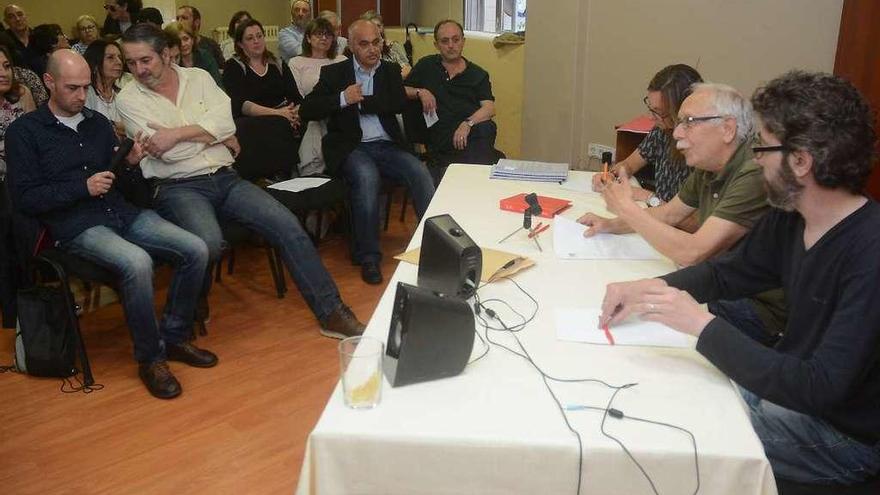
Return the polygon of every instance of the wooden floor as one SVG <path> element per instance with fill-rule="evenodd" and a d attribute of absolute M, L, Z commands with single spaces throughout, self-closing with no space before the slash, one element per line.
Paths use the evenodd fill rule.
<path fill-rule="evenodd" d="M 35 378 L 10 373 L 0 375 L 0 490 L 4 495 L 35 494 L 292 494 L 295 488 L 308 434 L 314 426 L 338 378 L 337 341 L 320 336 L 317 323 L 293 284 L 284 300 L 275 297 L 264 251 L 256 247 L 238 251 L 235 273 L 213 287 L 209 333 L 196 343 L 219 354 L 220 364 L 212 369 L 195 369 L 177 362 L 170 365 L 185 390 L 179 398 L 167 402 L 152 398 L 140 383 L 120 305 L 113 304 L 81 317 L 81 322 L 95 378 L 105 389 L 89 394 L 61 394 L 60 380 Z M 350 264 L 346 239 L 333 235 L 319 250 L 343 297 L 363 322 L 368 321 L 385 286 L 368 286 L 360 280 L 359 268 Z M 386 283 L 398 263 L 391 257 L 405 248 L 416 225 L 411 208 L 404 224 L 397 221 L 400 205 L 395 204 L 389 229 L 382 237 Z M 0 364 L 10 364 L 12 357 L 13 331 L 0 330 Z M 157 302 L 163 301 L 164 291 L 160 289 Z M 160 285 L 169 277 L 160 273 Z"/>

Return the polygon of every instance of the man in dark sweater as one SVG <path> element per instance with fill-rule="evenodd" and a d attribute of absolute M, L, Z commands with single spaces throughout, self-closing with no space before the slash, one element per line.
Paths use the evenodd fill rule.
<path fill-rule="evenodd" d="M 653 279 L 608 285 L 599 324 L 613 324 L 634 313 L 698 337 L 697 350 L 740 385 L 754 427 L 777 477 L 800 482 L 824 484 L 855 484 L 876 475 L 880 469 L 880 273 L 880 205 L 862 194 L 871 170 L 875 138 L 869 106 L 852 85 L 834 75 L 791 72 L 760 88 L 751 100 L 762 125 L 753 151 L 763 173 L 769 201 L 777 208 L 766 215 L 733 251 L 709 261 Z M 763 347 L 726 321 L 707 312 L 698 303 L 744 297 L 782 285 L 790 311 L 785 331 L 775 347 Z"/>
<path fill-rule="evenodd" d="M 87 89 L 91 83 L 89 66 L 80 54 L 62 49 L 50 55 L 44 80 L 51 94 L 48 103 L 16 120 L 8 129 L 5 140 L 13 205 L 21 213 L 38 218 L 63 249 L 108 269 L 118 276 L 118 286 L 139 367 L 139 376 L 152 395 L 167 400 L 180 395 L 182 388 L 168 367 L 167 361 L 178 361 L 197 367 L 213 367 L 219 359 L 213 354 L 190 343 L 196 302 L 207 266 L 208 248 L 201 239 L 159 217 L 154 211 L 139 209 L 125 201 L 115 184 L 117 176 L 110 168 L 117 141 L 112 124 L 101 114 L 84 107 Z M 175 267 L 162 317 L 157 320 L 154 308 L 153 257 L 167 261 Z M 145 155 L 140 143 L 136 143 L 125 159 L 128 163 L 136 163 Z"/>

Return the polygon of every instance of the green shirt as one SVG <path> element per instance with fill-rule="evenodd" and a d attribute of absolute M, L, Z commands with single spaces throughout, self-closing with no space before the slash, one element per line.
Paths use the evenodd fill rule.
<path fill-rule="evenodd" d="M 769 208 L 763 183 L 762 172 L 752 159 L 748 144 L 744 143 L 737 150 L 722 170 L 718 173 L 696 168 L 682 186 L 678 194 L 679 199 L 687 206 L 697 209 L 701 226 L 711 215 L 737 224 L 750 229 Z"/>
<path fill-rule="evenodd" d="M 481 101 L 494 100 L 488 73 L 476 64 L 465 59 L 466 65 L 464 71 L 450 79 L 439 54 L 424 57 L 418 61 L 404 82 L 406 86 L 427 89 L 434 95 L 437 103 L 437 115 L 439 120 L 429 130 L 429 140 L 428 147 L 431 152 L 450 151 L 454 149 L 452 140 L 454 132 L 461 123 L 469 118 L 480 106 Z"/>
<path fill-rule="evenodd" d="M 752 159 L 748 144 L 744 142 L 737 150 L 722 170 L 718 173 L 699 169 L 695 169 L 679 191 L 678 197 L 686 205 L 697 209 L 701 226 L 709 217 L 714 216 L 737 224 L 750 229 L 771 208 L 767 202 L 763 181 L 762 171 Z M 770 333 L 780 332 L 785 329 L 786 315 L 785 297 L 782 289 L 775 289 L 756 295 L 752 300 L 755 310 Z"/>

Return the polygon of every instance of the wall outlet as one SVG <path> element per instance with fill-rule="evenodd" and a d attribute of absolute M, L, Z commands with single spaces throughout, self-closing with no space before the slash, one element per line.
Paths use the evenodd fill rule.
<path fill-rule="evenodd" d="M 594 158 L 601 161 L 602 153 L 604 152 L 608 152 L 612 153 L 612 162 L 614 162 L 615 156 L 614 158 L 615 150 L 613 147 L 605 145 L 594 143 L 589 143 L 588 148 L 588 155 L 590 158 Z"/>

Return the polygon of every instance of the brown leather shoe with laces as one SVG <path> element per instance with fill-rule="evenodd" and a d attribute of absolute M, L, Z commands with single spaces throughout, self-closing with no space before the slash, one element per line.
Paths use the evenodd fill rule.
<path fill-rule="evenodd" d="M 324 319 L 320 321 L 320 334 L 331 338 L 342 339 L 349 337 L 362 335 L 365 325 L 360 322 L 348 306 L 341 304 L 337 309 Z"/>
<path fill-rule="evenodd" d="M 139 374 L 140 378 L 151 394 L 155 397 L 162 399 L 171 399 L 179 396 L 182 392 L 181 385 L 171 372 L 166 361 L 162 360 L 151 363 L 145 363 L 139 364 Z"/>

